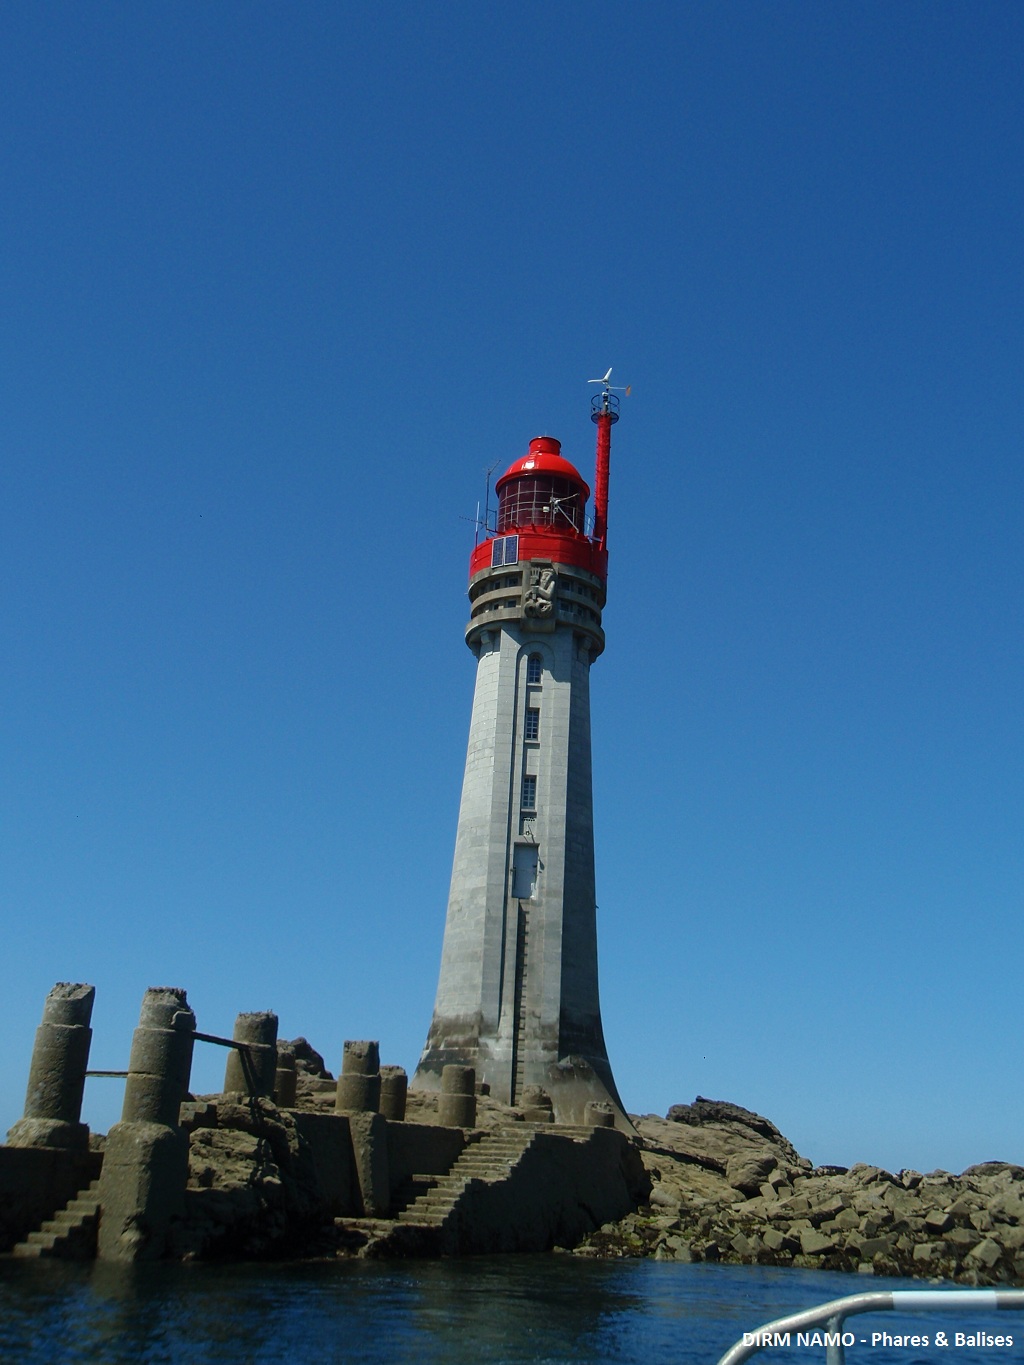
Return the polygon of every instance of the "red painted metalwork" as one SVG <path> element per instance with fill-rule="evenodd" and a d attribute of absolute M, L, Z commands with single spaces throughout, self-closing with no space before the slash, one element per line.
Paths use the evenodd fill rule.
<path fill-rule="evenodd" d="M 606 546 L 607 536 L 607 516 L 610 461 L 611 428 L 614 418 L 612 412 L 604 411 L 596 416 L 597 434 L 595 480 L 594 527 L 594 539 L 603 550 Z"/>
<path fill-rule="evenodd" d="M 607 552 L 589 537 L 555 534 L 548 528 L 526 529 L 519 528 L 515 533 L 519 536 L 518 558 L 520 563 L 536 558 L 564 564 L 587 570 L 604 581 L 607 577 Z M 470 577 L 491 566 L 493 537 L 478 545 L 472 552 L 470 563 Z"/>
<path fill-rule="evenodd" d="M 611 426 L 618 416 L 606 410 L 593 416 L 598 425 L 594 536 L 586 536 L 582 522 L 590 489 L 576 468 L 560 454 L 561 444 L 556 438 L 545 436 L 531 439 L 526 455 L 515 461 L 494 485 L 499 497 L 497 526 L 499 535 L 518 534 L 518 563 L 541 559 L 587 570 L 604 581 L 607 576 L 606 530 Z M 470 577 L 492 566 L 493 535 L 474 548 L 470 563 Z"/>
<path fill-rule="evenodd" d="M 550 474 L 558 478 L 567 479 L 581 486 L 587 499 L 590 494 L 590 489 L 574 466 L 560 454 L 561 444 L 555 437 L 542 436 L 531 439 L 527 453 L 513 463 L 495 484 L 495 489 L 499 494 L 509 480 L 524 475 Z"/>

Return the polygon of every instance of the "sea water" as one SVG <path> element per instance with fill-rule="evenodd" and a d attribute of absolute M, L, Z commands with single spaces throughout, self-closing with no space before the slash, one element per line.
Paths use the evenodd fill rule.
<path fill-rule="evenodd" d="M 784 1269 L 634 1261 L 588 1261 L 563 1254 L 422 1261 L 123 1266 L 95 1263 L 0 1261 L 0 1363 L 11 1365 L 329 1365 L 333 1362 L 468 1365 L 529 1362 L 614 1362 L 619 1365 L 713 1365 L 733 1342 L 771 1319 L 862 1290 L 923 1286 L 913 1282 Z M 890 1312 L 849 1319 L 859 1341 L 847 1350 L 847 1361 L 886 1365 L 944 1361 L 964 1365 L 1024 1359 L 1024 1314 L 1001 1312 L 903 1316 Z M 955 1331 L 1013 1334 L 1011 1348 L 871 1347 L 871 1331 L 933 1335 L 943 1329 L 952 1344 Z M 825 1363 L 822 1347 L 762 1351 L 755 1359 L 779 1365 Z"/>

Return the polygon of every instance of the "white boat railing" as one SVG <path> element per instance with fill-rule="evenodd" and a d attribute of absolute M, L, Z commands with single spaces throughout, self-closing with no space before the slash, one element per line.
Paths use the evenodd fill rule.
<path fill-rule="evenodd" d="M 844 1330 L 845 1319 L 856 1314 L 890 1311 L 902 1312 L 1024 1310 L 1024 1290 L 983 1289 L 967 1290 L 922 1290 L 867 1291 L 835 1300 L 819 1306 L 775 1320 L 743 1335 L 720 1359 L 717 1365 L 739 1365 L 761 1350 L 776 1347 L 824 1345 L 826 1365 L 845 1365 L 845 1348 L 857 1342 L 856 1334 Z M 950 1342 L 935 1342 L 940 1350 Z"/>

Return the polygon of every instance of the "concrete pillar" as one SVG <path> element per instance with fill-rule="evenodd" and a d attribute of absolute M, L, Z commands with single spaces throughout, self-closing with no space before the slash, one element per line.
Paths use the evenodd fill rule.
<path fill-rule="evenodd" d="M 379 1044 L 375 1041 L 362 1041 L 348 1040 L 344 1042 L 342 1071 L 337 1083 L 335 1108 L 337 1112 L 378 1112 L 380 1105 L 381 1082 L 379 1056 Z"/>
<path fill-rule="evenodd" d="M 549 1122 L 553 1123 L 555 1118 L 551 1096 L 539 1084 L 524 1087 L 522 1102 L 524 1120 L 531 1123 Z"/>
<path fill-rule="evenodd" d="M 177 1124 L 181 1103 L 188 1090 L 196 1019 L 187 1002 L 185 991 L 175 988 L 153 988 L 146 991 L 132 1043 L 122 1119 L 108 1134 L 99 1191 L 101 1208 L 98 1248 L 99 1259 L 126 1261 L 156 1259 L 165 1254 L 168 1230 L 173 1218 L 182 1212 L 188 1173 L 188 1136 Z"/>
<path fill-rule="evenodd" d="M 356 1172 L 364 1217 L 386 1217 L 389 1211 L 390 1201 L 390 1181 L 387 1130 L 387 1122 L 381 1113 L 353 1112 L 346 1116 L 351 1138 Z"/>
<path fill-rule="evenodd" d="M 383 1066 L 381 1070 L 381 1083 L 380 1112 L 390 1121 L 402 1122 L 405 1118 L 408 1086 L 408 1077 L 404 1068 L 397 1066 Z"/>
<path fill-rule="evenodd" d="M 611 1128 L 615 1126 L 615 1113 L 613 1107 L 605 1102 L 593 1101 L 586 1104 L 584 1121 L 586 1125 L 594 1127 L 607 1127 Z"/>
<path fill-rule="evenodd" d="M 177 1129 L 180 1106 L 188 1090 L 194 1041 L 195 1017 L 188 1005 L 185 991 L 177 988 L 150 988 L 145 993 L 141 1007 L 139 1025 L 133 1035 L 121 1122 L 157 1123 Z"/>
<path fill-rule="evenodd" d="M 90 1023 L 95 994 L 94 986 L 77 983 L 57 983 L 46 998 L 41 1024 L 36 1033 L 27 1089 L 24 1116 L 8 1132 L 8 1143 L 12 1146 L 44 1146 L 83 1150 L 88 1148 L 88 1127 L 80 1122 L 81 1109 L 92 1034 Z"/>
<path fill-rule="evenodd" d="M 471 1128 L 475 1126 L 476 1118 L 475 1071 L 473 1067 L 456 1064 L 448 1064 L 443 1067 L 441 1077 L 441 1090 L 438 1096 L 438 1121 L 441 1126 Z"/>
<path fill-rule="evenodd" d="M 236 1018 L 232 1036 L 234 1040 L 248 1045 L 248 1068 L 251 1075 L 246 1076 L 247 1064 L 238 1050 L 230 1049 L 226 1065 L 224 1091 L 273 1097 L 276 1081 L 278 1017 L 274 1012 L 239 1013 Z"/>
<path fill-rule="evenodd" d="M 274 1099 L 279 1108 L 291 1108 L 295 1106 L 297 1095 L 297 1068 L 294 1048 L 288 1043 L 278 1043 L 277 1048 Z"/>

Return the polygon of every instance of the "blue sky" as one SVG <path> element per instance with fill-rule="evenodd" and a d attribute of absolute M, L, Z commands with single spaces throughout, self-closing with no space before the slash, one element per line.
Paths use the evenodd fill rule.
<path fill-rule="evenodd" d="M 1 1128 L 17 1119 L 45 992 L 60 978 L 96 984 L 94 1067 L 122 1068 L 145 987 L 185 985 L 203 1031 L 228 1034 L 237 1011 L 276 1008 L 283 1036 L 307 1035 L 336 1070 L 345 1037 L 378 1037 L 384 1060 L 414 1067 L 433 1006 L 473 682 L 473 658 L 462 643 L 467 561 L 486 473 L 550 432 L 589 480 L 594 459 L 586 380 L 608 368 L 634 388 L 613 436 L 607 649 L 592 675 L 602 999 L 610 1056 L 627 1106 L 656 1113 L 701 1093 L 763 1111 L 813 1160 L 954 1169 L 995 1156 L 1024 1162 L 1018 1050 L 1022 923 L 1022 577 L 1024 8 L 1003 3 L 400 4 L 166 4 L 9 4 L 0 55 L 4 213 L 0 221 L 3 469 L 2 872 L 5 1016 Z M 103 1129 L 119 1115 L 120 1083 L 91 1080 L 84 1116 Z M 194 1085 L 218 1089 L 224 1056 L 198 1049 Z"/>

